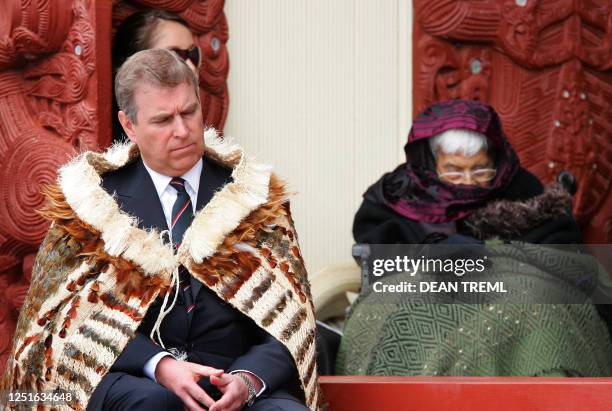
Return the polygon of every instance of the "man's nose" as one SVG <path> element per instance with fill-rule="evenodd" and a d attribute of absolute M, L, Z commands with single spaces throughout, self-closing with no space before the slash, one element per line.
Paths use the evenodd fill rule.
<path fill-rule="evenodd" d="M 183 118 L 181 116 L 177 116 L 175 119 L 174 124 L 174 135 L 181 138 L 186 137 L 188 134 L 188 129 Z"/>

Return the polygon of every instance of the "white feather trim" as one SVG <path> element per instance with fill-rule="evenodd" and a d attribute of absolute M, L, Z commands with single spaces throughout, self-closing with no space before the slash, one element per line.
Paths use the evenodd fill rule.
<path fill-rule="evenodd" d="M 117 256 L 121 255 L 140 266 L 146 274 L 170 276 L 175 267 L 187 261 L 189 256 L 198 264 L 214 253 L 225 237 L 235 229 L 252 212 L 268 200 L 269 185 L 272 168 L 266 165 L 257 164 L 252 160 L 245 157 L 242 148 L 228 137 L 221 138 L 215 129 L 207 129 L 203 135 L 206 145 L 206 155 L 233 169 L 233 181 L 216 193 L 207 206 L 197 213 L 176 255 L 170 246 L 163 244 L 156 230 L 148 231 L 139 229 L 136 218 L 121 211 L 114 198 L 102 188 L 100 173 L 109 170 L 115 170 L 130 162 L 130 154 L 135 147 L 133 143 L 117 143 L 102 154 L 89 152 L 82 154 L 59 170 L 58 182 L 68 204 L 83 221 L 100 231 L 105 244 L 105 249 L 110 255 Z"/>
<path fill-rule="evenodd" d="M 252 212 L 268 200 L 269 184 L 271 173 L 271 167 L 254 164 L 244 156 L 232 172 L 233 181 L 217 192 L 204 209 L 199 212 L 189 228 L 185 233 L 178 255 L 181 262 L 186 263 L 189 254 L 194 262 L 198 264 L 213 254 L 224 239 L 231 232 Z"/>
<path fill-rule="evenodd" d="M 118 142 L 112 145 L 103 155 L 103 156 L 109 163 L 118 168 L 123 165 L 127 163 L 129 159 L 130 148 L 132 144 L 129 140 L 124 142 Z"/>

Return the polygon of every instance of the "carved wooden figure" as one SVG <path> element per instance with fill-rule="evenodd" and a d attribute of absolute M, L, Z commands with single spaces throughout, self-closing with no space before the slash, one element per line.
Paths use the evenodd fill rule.
<path fill-rule="evenodd" d="M 491 103 L 500 114 L 507 134 L 525 166 L 546 182 L 554 181 L 561 171 L 568 170 L 576 177 L 578 188 L 574 203 L 574 212 L 587 241 L 594 243 L 612 243 L 612 193 L 610 176 L 612 172 L 612 3 L 608 0 L 485 0 L 476 2 L 449 0 L 414 0 L 415 14 L 413 73 L 414 85 L 414 112 L 418 113 L 434 101 L 457 97 L 483 100 Z"/>

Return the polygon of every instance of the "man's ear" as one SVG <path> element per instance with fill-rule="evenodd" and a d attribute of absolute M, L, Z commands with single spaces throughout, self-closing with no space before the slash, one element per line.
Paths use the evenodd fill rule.
<path fill-rule="evenodd" d="M 118 111 L 118 119 L 124 130 L 124 131 L 130 140 L 137 144 L 137 139 L 133 123 L 126 114 L 122 111 Z"/>

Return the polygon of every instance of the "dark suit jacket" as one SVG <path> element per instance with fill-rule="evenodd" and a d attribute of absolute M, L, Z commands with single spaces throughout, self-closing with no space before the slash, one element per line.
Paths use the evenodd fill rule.
<path fill-rule="evenodd" d="M 297 381 L 297 370 L 289 351 L 277 340 L 259 327 L 248 317 L 218 297 L 215 293 L 196 281 L 195 292 L 195 307 L 191 321 L 187 315 L 181 293 L 174 308 L 164 319 L 160 329 L 163 342 L 167 348 L 174 347 L 187 352 L 189 361 L 222 369 L 228 372 L 235 370 L 249 370 L 265 382 L 267 395 L 278 389 L 291 389 Z M 155 228 L 166 231 L 167 227 L 162 207 L 153 182 L 142 161 L 138 159 L 125 167 L 102 176 L 102 185 L 107 192 L 116 194 L 117 201 L 122 210 L 139 218 L 139 228 Z M 136 376 L 143 376 L 144 366 L 149 359 L 164 349 L 150 340 L 149 335 L 160 310 L 162 298 L 158 298 L 152 305 L 137 331 L 135 338 L 129 342 L 110 370 L 111 373 L 124 372 Z M 204 158 L 196 207 L 198 211 L 207 204 L 216 192 L 231 180 L 232 171 Z M 98 400 L 112 382 L 106 377 L 96 391 L 95 396 Z"/>

